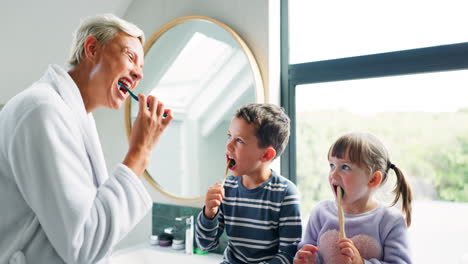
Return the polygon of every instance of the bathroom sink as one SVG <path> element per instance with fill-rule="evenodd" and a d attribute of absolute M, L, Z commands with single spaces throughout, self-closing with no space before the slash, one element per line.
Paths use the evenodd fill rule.
<path fill-rule="evenodd" d="M 222 259 L 222 255 L 210 253 L 206 255 L 195 255 L 197 254 L 189 255 L 185 254 L 184 250 L 175 250 L 171 248 L 165 248 L 157 246 L 141 245 L 134 247 L 120 250 L 115 252 L 110 259 L 110 264 L 141 264 L 168 263 L 169 260 L 171 264 L 185 263 L 196 264 L 219 264 Z"/>

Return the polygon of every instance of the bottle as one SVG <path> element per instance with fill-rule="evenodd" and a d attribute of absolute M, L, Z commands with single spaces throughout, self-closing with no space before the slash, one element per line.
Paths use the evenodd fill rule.
<path fill-rule="evenodd" d="M 192 214 L 187 221 L 187 225 L 185 239 L 185 253 L 189 255 L 192 255 L 193 253 L 193 246 L 194 228 L 194 217 Z"/>

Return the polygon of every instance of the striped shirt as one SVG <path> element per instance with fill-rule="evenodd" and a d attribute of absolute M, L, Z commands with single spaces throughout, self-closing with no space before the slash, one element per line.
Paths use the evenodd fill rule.
<path fill-rule="evenodd" d="M 273 171 L 271 177 L 261 185 L 253 189 L 246 189 L 241 182 L 241 177 L 228 176 L 224 185 L 225 197 L 218 213 L 212 220 L 205 217 L 202 209 L 198 217 L 196 235 L 197 244 L 203 251 L 215 248 L 219 242 L 219 238 L 225 229 L 228 239 L 228 244 L 224 254 L 224 263 L 236 264 L 241 263 L 255 263 L 288 264 L 293 263 L 293 258 L 297 250 L 297 246 L 301 238 L 302 227 L 301 222 L 299 197 L 296 187 L 292 182 Z"/>

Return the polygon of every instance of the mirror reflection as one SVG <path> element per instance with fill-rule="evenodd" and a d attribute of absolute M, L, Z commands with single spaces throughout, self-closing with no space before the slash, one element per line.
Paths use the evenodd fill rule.
<path fill-rule="evenodd" d="M 210 186 L 222 180 L 226 164 L 225 147 L 229 123 L 237 108 L 245 104 L 264 101 L 264 91 L 258 67 L 248 47 L 234 31 L 220 22 L 210 18 L 197 16 L 179 18 L 167 24 L 152 36 L 145 46 L 145 58 L 144 77 L 134 92 L 149 95 L 155 95 L 169 108 L 173 111 L 174 119 L 166 130 L 153 152 L 150 164 L 146 172 L 146 177 L 152 185 L 164 194 L 172 198 L 184 200 L 201 200 Z M 129 131 L 138 111 L 138 104 L 127 98 L 127 127 Z"/>

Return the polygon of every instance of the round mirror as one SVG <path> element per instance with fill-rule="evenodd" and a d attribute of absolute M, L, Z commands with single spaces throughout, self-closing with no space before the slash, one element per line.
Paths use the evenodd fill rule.
<path fill-rule="evenodd" d="M 225 148 L 229 124 L 237 108 L 245 104 L 265 101 L 265 94 L 258 66 L 251 52 L 243 40 L 230 28 L 224 24 L 211 18 L 199 16 L 190 16 L 176 19 L 165 25 L 148 40 L 144 47 L 145 55 L 144 77 L 136 89 L 135 94 L 155 95 L 165 104 L 165 108 L 172 109 L 174 119 L 163 134 L 153 152 L 150 164 L 145 173 L 145 177 L 158 191 L 171 198 L 184 201 L 198 201 L 203 199 L 209 187 L 223 179 L 226 165 Z M 138 103 L 129 97 L 126 103 L 126 121 L 128 136 L 138 111 Z"/>

